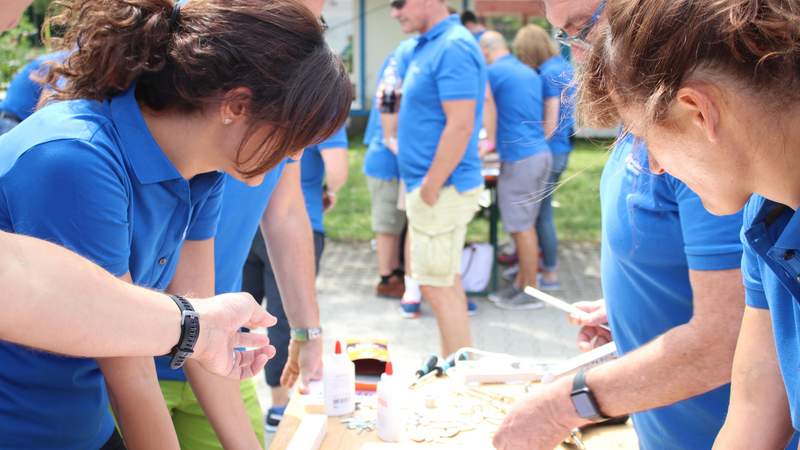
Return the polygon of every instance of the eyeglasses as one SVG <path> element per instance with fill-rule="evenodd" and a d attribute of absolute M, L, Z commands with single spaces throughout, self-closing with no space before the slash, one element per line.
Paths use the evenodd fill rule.
<path fill-rule="evenodd" d="M 405 6 L 406 2 L 406 0 L 393 0 L 389 3 L 391 8 L 400 10 L 401 9 Z"/>
<path fill-rule="evenodd" d="M 323 16 L 320 16 L 319 19 L 320 26 L 323 32 L 327 31 L 329 28 L 329 26 Z"/>
<path fill-rule="evenodd" d="M 578 32 L 575 36 L 571 36 L 563 29 L 559 29 L 554 37 L 556 41 L 565 46 L 577 46 L 586 49 L 590 49 L 593 45 L 586 39 L 598 21 L 603 12 L 606 5 L 606 0 L 601 0 L 590 19 Z M 394 0 L 397 1 L 404 1 L 402 0 Z"/>

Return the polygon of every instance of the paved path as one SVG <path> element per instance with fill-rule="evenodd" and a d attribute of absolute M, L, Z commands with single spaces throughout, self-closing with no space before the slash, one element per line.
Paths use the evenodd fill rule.
<path fill-rule="evenodd" d="M 354 242 L 329 242 L 326 246 L 317 283 L 322 320 L 326 336 L 326 348 L 331 348 L 331 339 L 355 336 L 388 337 L 393 358 L 405 360 L 421 360 L 425 355 L 439 352 L 438 335 L 435 320 L 429 308 L 423 304 L 423 317 L 411 320 L 400 318 L 397 302 L 374 297 L 374 286 L 377 281 L 375 255 L 368 243 Z M 578 353 L 574 343 L 577 329 L 568 323 L 563 312 L 550 308 L 528 311 L 508 311 L 499 309 L 486 299 L 479 298 L 477 316 L 472 317 L 473 344 L 481 349 L 535 357 L 545 362 L 565 359 Z M 568 244 L 562 246 L 559 273 L 563 290 L 554 294 L 570 302 L 596 299 L 601 296 L 599 277 L 599 253 L 596 244 Z M 267 386 L 261 376 L 259 382 L 259 395 L 265 410 L 270 403 Z"/>

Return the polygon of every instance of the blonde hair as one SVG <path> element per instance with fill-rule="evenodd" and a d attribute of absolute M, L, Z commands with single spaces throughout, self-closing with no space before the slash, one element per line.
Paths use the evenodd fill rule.
<path fill-rule="evenodd" d="M 512 48 L 517 57 L 524 63 L 534 69 L 538 69 L 540 65 L 550 58 L 558 54 L 558 50 L 555 43 L 543 28 L 534 24 L 528 24 L 520 29 L 513 40 Z"/>
<path fill-rule="evenodd" d="M 723 78 L 737 82 L 744 89 L 757 93 L 776 109 L 800 100 L 800 2 L 794 0 L 609 0 L 606 9 L 609 23 L 598 30 L 596 42 L 582 71 L 579 92 L 579 114 L 589 125 L 604 126 L 617 124 L 620 118 L 619 108 L 635 104 L 643 107 L 642 117 L 644 125 L 666 121 L 678 91 L 691 78 L 715 79 Z"/>

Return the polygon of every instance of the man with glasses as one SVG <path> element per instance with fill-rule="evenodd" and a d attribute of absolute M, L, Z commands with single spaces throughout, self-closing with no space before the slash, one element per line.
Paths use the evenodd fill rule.
<path fill-rule="evenodd" d="M 600 186 L 602 223 L 601 278 L 605 300 L 574 304 L 586 313 L 569 319 L 582 327 L 577 338 L 580 349 L 588 350 L 614 339 L 620 358 L 538 387 L 514 407 L 496 434 L 493 442 L 498 449 L 552 449 L 572 428 L 631 413 L 641 449 L 710 449 L 727 413 L 732 360 L 745 302 L 740 272 L 741 246 L 738 238 L 741 215 L 714 216 L 706 212 L 696 194 L 678 180 L 665 173 L 651 171 L 646 146 L 632 135 L 621 135 L 606 164 Z M 602 24 L 605 0 L 545 0 L 549 20 L 563 28 L 559 35 L 560 41 L 572 46 L 573 54 L 580 58 L 597 34 L 597 24 Z M 608 321 L 611 332 L 599 327 Z"/>
<path fill-rule="evenodd" d="M 544 0 L 547 19 L 551 24 L 559 29 L 555 37 L 557 41 L 565 45 L 571 46 L 573 50 L 585 50 L 591 48 L 590 35 L 595 25 L 601 20 L 607 0 Z"/>
<path fill-rule="evenodd" d="M 442 0 L 393 0 L 391 12 L 405 33 L 419 32 L 420 36 L 410 58 L 403 82 L 403 98 L 398 118 L 399 170 L 407 189 L 406 208 L 410 232 L 412 277 L 421 285 L 422 295 L 431 305 L 440 330 L 442 353 L 445 357 L 460 348 L 471 345 L 471 336 L 467 307 L 467 299 L 459 276 L 460 258 L 468 224 L 478 209 L 478 202 L 483 184 L 478 148 L 478 134 L 480 129 L 487 78 L 485 62 L 475 38 L 460 23 L 458 16 L 449 14 L 446 2 Z"/>

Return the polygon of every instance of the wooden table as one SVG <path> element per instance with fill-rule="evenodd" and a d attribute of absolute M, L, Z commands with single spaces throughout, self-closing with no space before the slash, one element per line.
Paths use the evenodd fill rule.
<path fill-rule="evenodd" d="M 473 449 L 492 449 L 491 440 L 496 426 L 486 422 L 473 430 L 460 432 L 452 438 L 442 439 L 429 443 L 416 443 L 409 438 L 401 444 L 381 444 L 376 432 L 370 431 L 359 433 L 354 430 L 350 430 L 340 422 L 342 418 L 330 417 L 327 423 L 327 432 L 321 446 L 321 450 L 401 450 L 423 449 L 434 450 L 450 448 Z M 629 450 L 638 449 L 638 442 L 629 420 L 628 424 L 602 427 L 584 432 L 583 439 L 588 450 Z M 275 450 L 282 450 L 286 448 L 304 415 L 308 413 L 322 413 L 322 407 L 317 399 L 309 404 L 308 396 L 294 395 L 285 412 L 270 449 Z M 444 377 L 419 388 L 415 396 L 420 397 L 425 396 L 427 391 L 440 395 L 448 390 L 464 392 L 465 387 L 453 380 Z M 521 385 L 487 385 L 474 387 L 482 392 L 517 398 L 524 394 L 525 387 Z M 372 412 L 369 407 L 358 413 L 368 415 Z M 462 397 L 461 393 L 451 396 L 444 393 L 444 398 Z M 559 449 L 576 448 L 561 445 Z"/>

